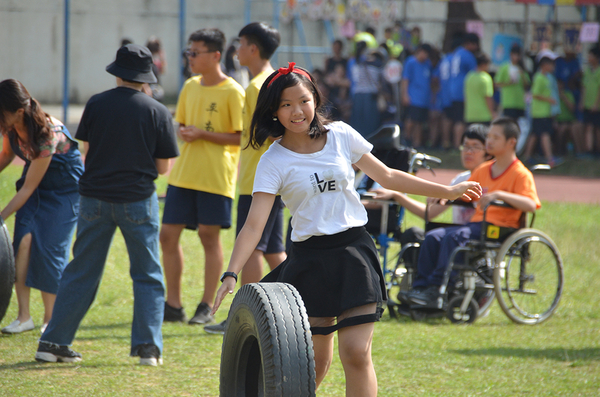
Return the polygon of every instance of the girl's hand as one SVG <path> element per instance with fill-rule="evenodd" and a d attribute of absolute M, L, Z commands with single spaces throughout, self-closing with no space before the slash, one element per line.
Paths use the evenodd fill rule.
<path fill-rule="evenodd" d="M 211 315 L 214 315 L 218 309 L 221 303 L 225 297 L 227 293 L 231 294 L 234 292 L 236 281 L 233 277 L 226 277 L 217 292 L 211 313 Z"/>
<path fill-rule="evenodd" d="M 466 181 L 450 187 L 452 190 L 453 197 L 450 197 L 451 200 L 460 198 L 466 201 L 471 201 L 475 199 L 479 199 L 482 195 L 482 188 L 478 182 L 470 181 Z"/>
<path fill-rule="evenodd" d="M 394 192 L 390 190 L 386 189 L 375 189 L 370 192 L 375 193 L 374 199 L 386 200 L 394 200 Z"/>

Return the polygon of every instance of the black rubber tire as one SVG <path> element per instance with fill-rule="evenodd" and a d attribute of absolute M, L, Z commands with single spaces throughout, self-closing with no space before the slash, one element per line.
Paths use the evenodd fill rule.
<path fill-rule="evenodd" d="M 222 348 L 220 380 L 220 397 L 238 397 L 263 396 L 267 397 L 316 396 L 316 379 L 312 336 L 305 308 L 299 293 L 293 286 L 283 283 L 256 283 L 244 285 L 236 294 L 229 313 Z"/>
<path fill-rule="evenodd" d="M 11 240 L 8 231 L 5 226 L 3 219 L 0 216 L 0 323 L 5 315 L 10 303 L 15 276 L 15 268 L 14 255 Z"/>

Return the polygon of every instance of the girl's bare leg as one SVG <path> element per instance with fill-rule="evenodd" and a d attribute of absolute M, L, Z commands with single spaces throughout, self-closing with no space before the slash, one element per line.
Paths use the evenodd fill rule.
<path fill-rule="evenodd" d="M 331 365 L 333 355 L 334 339 L 334 333 L 326 335 L 313 335 L 312 337 L 314 353 L 316 378 L 316 384 L 317 390 L 326 375 Z M 331 317 L 309 317 L 309 320 L 311 327 L 325 327 L 335 325 L 335 318 Z"/>
<path fill-rule="evenodd" d="M 22 323 L 27 321 L 31 318 L 30 311 L 30 288 L 25 285 L 29 264 L 32 238 L 31 234 L 27 234 L 21 239 L 15 259 L 15 289 L 17 297 L 18 307 L 18 315 L 17 320 Z"/>

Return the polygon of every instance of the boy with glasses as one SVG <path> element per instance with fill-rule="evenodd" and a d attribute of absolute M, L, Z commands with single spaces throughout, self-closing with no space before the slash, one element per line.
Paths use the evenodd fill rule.
<path fill-rule="evenodd" d="M 493 160 L 485 162 L 473 171 L 469 180 L 479 182 L 483 189 L 483 195 L 479 200 L 473 216 L 467 225 L 434 229 L 427 233 L 420 249 L 417 267 L 417 275 L 413 284 L 413 290 L 408 295 L 408 299 L 412 304 L 410 309 L 439 309 L 440 287 L 452 252 L 459 246 L 463 246 L 471 239 L 480 237 L 483 218 L 483 210 L 487 204 L 495 200 L 502 200 L 514 208 L 492 207 L 487 211 L 486 222 L 502 227 L 520 228 L 519 222 L 522 212 L 533 212 L 541 207 L 532 173 L 516 158 L 515 147 L 520 134 L 519 125 L 512 118 L 502 117 L 492 121 L 486 140 L 486 149 L 489 155 L 495 156 Z"/>
<path fill-rule="evenodd" d="M 183 270 L 183 252 L 179 242 L 183 228 L 197 230 L 205 253 L 204 290 L 203 296 L 189 324 L 204 324 L 214 320 L 210 312 L 223 264 L 223 252 L 220 240 L 220 229 L 231 227 L 231 212 L 235 189 L 241 131 L 243 126 L 242 113 L 244 102 L 244 90 L 236 81 L 223 73 L 220 66 L 221 55 L 226 42 L 224 34 L 218 29 L 202 29 L 191 34 L 189 40 L 190 46 L 186 54 L 191 72 L 198 75 L 187 80 L 179 96 L 175 118 L 179 124 L 178 135 L 182 141 L 181 154 L 170 173 L 160 237 L 167 288 L 164 321 L 187 322 L 181 299 L 181 281 Z"/>

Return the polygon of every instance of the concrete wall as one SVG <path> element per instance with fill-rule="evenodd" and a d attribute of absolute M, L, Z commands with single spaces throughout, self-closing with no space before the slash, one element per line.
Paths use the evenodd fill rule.
<path fill-rule="evenodd" d="M 114 86 L 114 77 L 105 72 L 105 67 L 112 61 L 122 38 L 127 37 L 143 45 L 149 36 L 156 35 L 161 39 L 167 55 L 167 72 L 162 81 L 168 97 L 175 98 L 179 89 L 179 61 L 182 48 L 179 43 L 179 0 L 71 0 L 70 93 L 72 103 L 84 103 L 91 95 Z M 0 0 L 0 79 L 13 78 L 21 80 L 36 98 L 44 102 L 60 103 L 62 99 L 64 29 L 64 0 Z M 194 30 L 206 27 L 219 27 L 230 41 L 244 24 L 245 0 L 187 0 L 186 37 Z M 492 36 L 497 32 L 523 34 L 525 5 L 501 1 L 481 1 L 476 3 L 476 9 L 486 22 L 483 46 L 483 51 L 490 52 Z M 406 4 L 408 27 L 417 24 L 421 26 L 424 40 L 439 46 L 443 39 L 447 6 L 445 2 L 429 1 L 411 1 Z M 329 42 L 324 25 L 321 21 L 304 20 L 304 29 L 309 45 L 328 47 Z M 273 21 L 273 0 L 252 0 L 251 20 Z M 279 27 L 282 35 L 282 45 L 300 45 L 296 29 L 293 24 L 282 20 Z M 579 22 L 581 17 L 576 7 L 558 7 L 558 22 Z M 549 7 L 530 5 L 529 17 L 533 21 L 547 21 Z M 277 66 L 292 60 L 304 65 L 304 55 L 279 52 L 273 61 Z M 384 28 L 392 23 L 383 16 L 380 20 L 369 22 L 378 29 L 381 38 Z M 316 68 L 323 64 L 323 55 L 313 54 L 310 59 Z M 373 0 L 370 4 L 385 9 L 388 0 Z M 397 9 L 403 12 L 404 2 L 396 1 Z M 335 36 L 340 35 L 334 23 Z M 364 27 L 367 23 L 358 23 L 357 27 Z"/>

